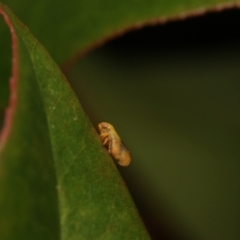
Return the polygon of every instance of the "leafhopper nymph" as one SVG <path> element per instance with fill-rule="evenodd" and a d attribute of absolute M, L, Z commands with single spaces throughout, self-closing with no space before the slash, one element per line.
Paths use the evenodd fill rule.
<path fill-rule="evenodd" d="M 114 158 L 119 165 L 123 166 L 127 166 L 130 164 L 131 160 L 130 152 L 129 151 L 122 142 L 119 136 L 114 128 L 111 124 L 104 122 L 101 123 L 97 125 L 100 131 L 100 137 L 104 146 L 106 146 L 110 155 Z"/>

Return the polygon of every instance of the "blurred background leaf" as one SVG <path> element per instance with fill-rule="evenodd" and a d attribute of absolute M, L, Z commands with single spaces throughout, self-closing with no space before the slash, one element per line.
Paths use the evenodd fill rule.
<path fill-rule="evenodd" d="M 221 0 L 174 0 L 170 1 L 164 0 L 131 0 L 125 1 L 97 0 L 89 1 L 85 0 L 67 1 L 51 0 L 53 1 L 43 0 L 37 2 L 29 0 L 22 0 L 18 1 L 12 0 L 2 0 L 3 3 L 10 7 L 18 17 L 31 31 L 49 52 L 55 61 L 62 64 L 67 60 L 95 43 L 117 34 L 131 28 L 138 28 L 150 22 L 165 21 L 170 18 L 175 18 L 179 16 L 183 17 L 189 14 L 203 12 L 209 9 L 213 9 L 218 6 L 218 9 L 224 6 L 229 7 L 233 6 L 239 1 Z"/>

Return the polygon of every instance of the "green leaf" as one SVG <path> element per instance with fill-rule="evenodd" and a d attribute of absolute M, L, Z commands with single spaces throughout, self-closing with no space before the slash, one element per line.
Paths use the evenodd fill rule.
<path fill-rule="evenodd" d="M 0 5 L 2 15 L 10 27 L 13 41 L 13 62 L 10 100 L 10 104 L 5 115 L 5 120 L 1 135 L 0 210 L 0 221 L 1 225 L 0 238 L 5 240 L 16 239 L 61 239 L 78 239 L 150 239 L 142 224 L 131 198 L 114 164 L 101 143 L 95 131 L 81 108 L 77 99 L 57 66 L 45 50 L 22 23 L 21 24 L 6 6 Z"/>
<path fill-rule="evenodd" d="M 154 25 L 165 22 L 171 19 L 185 18 L 190 15 L 198 15 L 210 10 L 216 10 L 233 7 L 236 1 L 228 0 L 158 0 L 143 0 L 139 1 L 133 0 L 120 1 L 104 0 L 95 0 L 91 1 L 85 0 L 72 1 L 46 0 L 37 1 L 27 0 L 3 0 L 2 2 L 8 5 L 15 13 L 29 28 L 37 38 L 46 48 L 50 53 L 54 60 L 61 64 L 70 58 L 77 55 L 77 53 L 102 43 L 107 39 L 115 37 L 128 30 L 137 29 L 147 25 Z"/>

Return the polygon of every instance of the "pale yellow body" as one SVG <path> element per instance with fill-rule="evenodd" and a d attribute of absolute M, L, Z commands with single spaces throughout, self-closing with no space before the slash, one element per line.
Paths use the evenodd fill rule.
<path fill-rule="evenodd" d="M 100 137 L 103 143 L 103 145 L 107 147 L 109 154 L 116 160 L 119 165 L 123 166 L 127 166 L 130 164 L 131 160 L 130 152 L 128 150 L 124 145 L 121 140 L 119 136 L 114 128 L 111 124 L 104 122 L 101 123 L 97 125 L 100 131 Z"/>

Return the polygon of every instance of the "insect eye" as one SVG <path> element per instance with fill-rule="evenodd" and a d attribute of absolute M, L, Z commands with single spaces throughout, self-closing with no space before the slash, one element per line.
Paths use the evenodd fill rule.
<path fill-rule="evenodd" d="M 107 128 L 108 125 L 106 123 L 102 123 L 101 125 L 103 128 Z"/>

